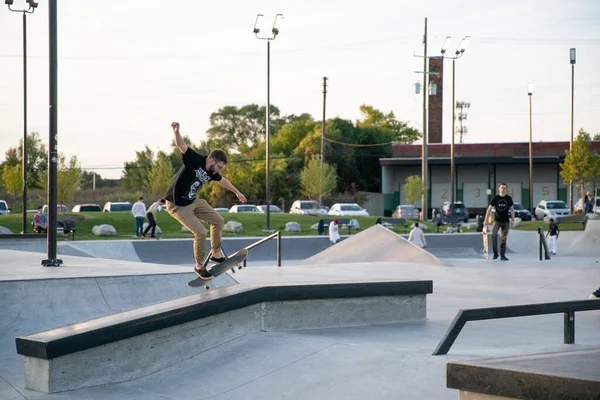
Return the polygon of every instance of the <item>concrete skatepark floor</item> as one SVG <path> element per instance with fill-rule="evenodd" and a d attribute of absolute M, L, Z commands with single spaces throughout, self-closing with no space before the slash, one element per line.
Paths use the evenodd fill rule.
<path fill-rule="evenodd" d="M 351 262 L 334 255 L 341 263 L 284 264 L 282 268 L 255 263 L 221 284 L 308 281 L 316 282 L 361 279 L 432 279 L 435 291 L 428 298 L 427 322 L 420 324 L 398 324 L 316 330 L 253 333 L 210 350 L 157 373 L 128 382 L 50 395 L 24 390 L 23 359 L 15 351 L 13 337 L 166 299 L 198 292 L 185 286 L 192 275 L 187 267 L 73 256 L 65 257 L 65 268 L 40 268 L 40 254 L 26 251 L 0 250 L 3 265 L 0 269 L 0 306 L 4 307 L 0 319 L 0 399 L 102 399 L 106 398 L 155 399 L 399 399 L 457 399 L 457 392 L 445 386 L 445 364 L 449 361 L 596 348 L 600 348 L 600 312 L 577 312 L 575 345 L 562 345 L 563 316 L 559 314 L 468 323 L 447 356 L 435 356 L 431 354 L 459 309 L 584 299 L 600 285 L 600 256 L 559 255 L 548 261 L 538 261 L 537 247 L 509 254 L 510 262 L 455 257 L 442 259 L 444 266 L 401 261 Z M 478 254 L 473 246 L 464 246 L 464 253 Z M 379 242 L 372 237 L 367 251 L 377 251 L 372 244 Z M 518 237 L 511 232 L 509 243 Z"/>

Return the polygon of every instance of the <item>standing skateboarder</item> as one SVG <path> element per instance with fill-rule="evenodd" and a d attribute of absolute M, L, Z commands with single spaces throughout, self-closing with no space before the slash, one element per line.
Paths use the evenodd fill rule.
<path fill-rule="evenodd" d="M 500 256 L 502 261 L 508 261 L 508 259 L 505 255 L 506 249 L 506 243 L 509 230 L 511 225 L 514 225 L 515 212 L 514 211 L 514 203 L 512 197 L 506 194 L 507 185 L 505 183 L 501 183 L 498 188 L 500 193 L 492 199 L 486 213 L 483 228 L 485 230 L 487 229 L 488 221 L 492 208 L 495 208 L 495 218 L 492 230 L 493 259 L 498 259 L 498 245 L 497 243 L 498 231 L 501 227 L 502 230 L 500 248 Z"/>
<path fill-rule="evenodd" d="M 216 181 L 223 187 L 233 192 L 243 204 L 246 200 L 245 196 L 228 180 L 219 173 L 226 167 L 228 159 L 225 153 L 219 149 L 214 150 L 207 156 L 201 155 L 185 144 L 179 130 L 181 125 L 177 122 L 171 124 L 173 129 L 176 147 L 181 151 L 184 165 L 180 168 L 165 197 L 168 213 L 194 234 L 194 254 L 196 264 L 194 270 L 203 280 L 210 280 L 214 277 L 202 265 L 205 252 L 205 246 L 207 234 L 206 230 L 200 221 L 204 221 L 210 225 L 211 235 L 211 247 L 212 253 L 211 260 L 218 263 L 223 262 L 226 258 L 222 256 L 221 243 L 221 236 L 224 219 L 203 199 L 197 198 L 196 194 L 202 185 L 212 180 Z"/>

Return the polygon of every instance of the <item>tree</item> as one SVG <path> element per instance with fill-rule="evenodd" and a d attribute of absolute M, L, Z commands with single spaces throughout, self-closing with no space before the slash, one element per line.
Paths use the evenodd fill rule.
<path fill-rule="evenodd" d="M 425 193 L 426 188 L 421 178 L 421 176 L 417 175 L 413 175 L 407 177 L 405 181 L 405 197 L 408 203 L 415 205 L 415 204 Z"/>
<path fill-rule="evenodd" d="M 151 170 L 154 160 L 154 152 L 147 146 L 143 149 L 145 150 L 136 152 L 136 160 L 132 162 L 126 162 L 124 168 L 123 181 L 123 185 L 126 189 L 143 190 L 148 180 L 148 171 Z"/>
<path fill-rule="evenodd" d="M 321 168 L 320 157 L 313 156 L 306 167 L 301 172 L 300 176 L 301 192 L 309 199 L 317 200 L 320 198 L 328 197 L 335 188 L 337 183 L 337 175 L 334 167 L 326 163 L 325 162 Z"/>
<path fill-rule="evenodd" d="M 76 192 L 81 188 L 82 178 L 82 173 L 77 156 L 72 156 L 67 163 L 66 156 L 60 152 L 58 159 L 57 172 L 57 192 L 56 190 L 58 204 L 66 204 L 72 200 Z M 43 189 L 47 191 L 47 170 L 42 173 L 43 181 Z"/>
<path fill-rule="evenodd" d="M 598 179 L 597 175 L 599 170 L 600 157 L 591 150 L 590 140 L 590 135 L 581 128 L 576 139 L 573 143 L 572 151 L 566 150 L 566 158 L 560 165 L 562 169 L 560 173 L 565 184 L 578 184 L 580 188 L 580 195 L 582 199 L 582 204 L 584 204 L 583 199 L 585 192 L 585 187 L 586 183 L 595 183 Z"/>
<path fill-rule="evenodd" d="M 600 133 L 599 133 L 595 135 L 594 136 L 592 140 L 596 141 L 600 141 Z"/>
<path fill-rule="evenodd" d="M 392 110 L 387 115 L 370 105 L 364 104 L 360 106 L 360 111 L 363 117 L 363 121 L 357 121 L 357 127 L 371 126 L 375 126 L 387 129 L 391 131 L 393 135 L 393 140 L 398 143 L 409 144 L 413 143 L 421 137 L 421 134 L 416 129 L 408 127 L 408 123 L 397 120 Z"/>
<path fill-rule="evenodd" d="M 23 187 L 22 173 L 22 169 L 21 164 L 17 164 L 12 166 L 6 164 L 3 169 L 2 178 L 6 189 L 9 194 L 13 195 L 13 203 L 16 204 L 16 197 L 21 191 Z"/>
<path fill-rule="evenodd" d="M 48 161 L 47 154 L 47 147 L 42 143 L 38 132 L 33 132 L 27 135 L 27 178 L 28 188 L 34 189 L 42 187 L 40 173 L 46 170 Z M 14 166 L 18 164 L 22 165 L 22 158 L 23 140 L 22 137 L 19 141 L 19 145 L 15 148 L 10 148 L 6 151 L 5 158 L 5 165 Z"/>
<path fill-rule="evenodd" d="M 152 193 L 162 196 L 166 193 L 172 180 L 174 179 L 175 172 L 172 166 L 168 155 L 163 152 L 159 152 L 157 160 L 147 174 L 147 186 L 151 189 Z"/>

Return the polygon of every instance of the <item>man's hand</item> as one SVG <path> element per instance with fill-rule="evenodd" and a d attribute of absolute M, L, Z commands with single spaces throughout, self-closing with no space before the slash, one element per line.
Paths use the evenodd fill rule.
<path fill-rule="evenodd" d="M 177 122 L 172 122 L 171 126 L 173 129 L 174 133 L 179 133 L 180 124 Z"/>
<path fill-rule="evenodd" d="M 514 226 L 515 220 L 513 219 L 511 219 L 511 226 Z"/>
<path fill-rule="evenodd" d="M 237 195 L 238 198 L 242 203 L 246 203 L 247 200 L 245 196 L 240 192 L 238 192 Z"/>

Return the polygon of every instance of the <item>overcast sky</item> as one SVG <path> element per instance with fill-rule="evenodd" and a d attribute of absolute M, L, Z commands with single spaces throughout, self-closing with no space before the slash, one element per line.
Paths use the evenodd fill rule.
<path fill-rule="evenodd" d="M 135 159 L 135 152 L 146 145 L 155 150 L 168 150 L 172 137 L 170 122 L 176 120 L 195 143 L 204 138 L 210 114 L 225 105 L 266 104 L 266 41 L 257 40 L 252 32 L 257 13 L 265 14 L 261 31 L 268 34 L 276 13 L 285 15 L 278 23 L 280 34 L 271 45 L 271 102 L 285 114 L 309 113 L 319 121 L 322 113 L 322 76 L 328 76 L 327 118 L 359 119 L 359 105 L 366 103 L 386 112 L 393 111 L 398 118 L 421 130 L 421 96 L 414 93 L 414 84 L 422 78 L 413 72 L 422 69 L 422 41 L 424 18 L 428 17 L 429 55 L 438 55 L 445 36 L 453 36 L 447 52 L 452 53 L 464 35 L 473 37 L 464 56 L 456 62 L 456 99 L 470 102 L 466 143 L 529 141 L 527 82 L 534 83 L 533 108 L 534 141 L 569 141 L 571 67 L 569 63 L 569 47 L 578 48 L 575 70 L 575 130 L 583 128 L 592 133 L 600 133 L 600 2 L 596 0 L 506 0 L 493 2 L 477 0 L 373 0 L 368 2 L 355 0 L 221 1 L 99 1 L 63 0 L 58 2 L 58 51 L 59 151 L 69 156 L 76 154 L 85 169 L 94 169 L 104 177 L 119 178 L 123 162 Z M 0 161 L 9 147 L 15 147 L 23 132 L 22 39 L 22 17 L 0 6 Z M 38 131 L 46 144 L 48 140 L 48 3 L 42 0 L 36 12 L 27 16 L 28 62 L 28 131 Z M 451 61 L 445 61 L 444 142 L 450 142 L 451 118 Z M 15 0 L 15 8 L 25 4 L 24 0 Z"/>

